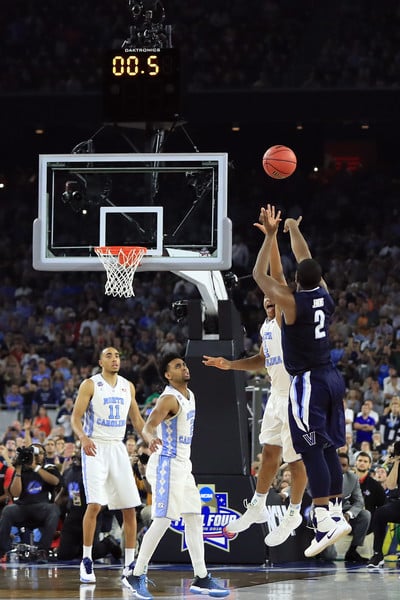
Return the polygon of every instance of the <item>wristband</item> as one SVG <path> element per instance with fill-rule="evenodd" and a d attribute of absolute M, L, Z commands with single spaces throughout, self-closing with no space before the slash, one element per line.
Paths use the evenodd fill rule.
<path fill-rule="evenodd" d="M 34 470 L 35 473 L 39 473 L 38 472 L 42 467 L 39 465 L 37 465 Z"/>
<path fill-rule="evenodd" d="M 21 474 L 15 473 L 14 477 L 15 476 L 16 477 L 20 477 L 21 479 Z"/>

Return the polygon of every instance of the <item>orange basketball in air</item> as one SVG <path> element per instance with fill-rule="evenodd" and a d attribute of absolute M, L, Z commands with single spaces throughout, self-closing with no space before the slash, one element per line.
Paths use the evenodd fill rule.
<path fill-rule="evenodd" d="M 289 147 L 282 145 L 274 145 L 267 150 L 264 154 L 262 162 L 265 172 L 271 177 L 275 179 L 283 179 L 288 177 L 294 173 L 297 165 L 297 159 L 295 153 Z"/>

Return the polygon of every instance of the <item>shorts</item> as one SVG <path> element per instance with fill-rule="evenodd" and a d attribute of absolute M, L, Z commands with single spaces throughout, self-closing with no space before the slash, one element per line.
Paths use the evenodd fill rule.
<path fill-rule="evenodd" d="M 120 441 L 108 442 L 100 442 L 94 439 L 97 449 L 95 456 L 87 456 L 82 450 L 82 472 L 87 504 L 94 503 L 107 506 L 111 510 L 131 508 L 141 505 L 141 501 L 134 478 L 133 471 L 125 445 Z"/>
<path fill-rule="evenodd" d="M 178 520 L 182 514 L 188 513 L 195 514 L 201 514 L 201 503 L 200 494 L 191 471 L 192 465 L 190 460 L 180 460 L 168 457 L 162 455 L 152 454 L 148 462 L 146 472 L 146 477 L 152 489 L 152 518 L 158 518 L 164 517 L 174 520 Z"/>
<path fill-rule="evenodd" d="M 265 444 L 278 446 L 282 447 L 282 454 L 284 462 L 291 463 L 302 459 L 299 453 L 298 455 L 293 446 L 289 424 L 288 413 L 288 396 L 280 395 L 271 390 L 264 413 L 259 438 L 260 444 Z"/>
<path fill-rule="evenodd" d="M 316 445 L 325 447 L 334 446 L 336 449 L 345 445 L 345 421 L 343 400 L 345 393 L 345 384 L 342 376 L 337 369 L 329 367 L 312 370 L 294 377 L 290 387 L 289 422 L 294 447 L 298 453 L 304 452 Z"/>

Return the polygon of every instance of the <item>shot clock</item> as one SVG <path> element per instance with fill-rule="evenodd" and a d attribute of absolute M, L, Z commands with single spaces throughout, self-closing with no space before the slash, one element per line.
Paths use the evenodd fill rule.
<path fill-rule="evenodd" d="M 178 50 L 174 48 L 125 48 L 105 52 L 103 71 L 103 109 L 104 120 L 110 122 L 174 121 L 180 110 L 180 59 Z"/>

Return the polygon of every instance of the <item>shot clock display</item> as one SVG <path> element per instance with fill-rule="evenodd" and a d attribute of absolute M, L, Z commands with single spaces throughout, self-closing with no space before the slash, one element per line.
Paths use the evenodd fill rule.
<path fill-rule="evenodd" d="M 171 121 L 176 120 L 176 116 L 180 111 L 180 59 L 178 50 L 174 48 L 156 48 L 134 49 L 130 48 L 105 52 L 103 75 L 103 111 L 105 121 L 114 122 Z"/>

